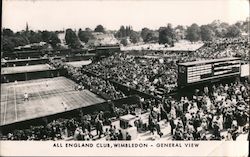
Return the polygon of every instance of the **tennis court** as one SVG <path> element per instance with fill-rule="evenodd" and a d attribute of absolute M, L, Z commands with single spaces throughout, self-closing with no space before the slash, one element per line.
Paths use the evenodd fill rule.
<path fill-rule="evenodd" d="M 88 90 L 76 91 L 74 82 L 64 77 L 57 77 L 53 78 L 45 79 L 40 79 L 27 81 L 23 81 L 16 83 L 7 83 L 1 84 L 1 121 L 0 125 L 4 125 L 12 123 L 31 119 L 41 117 L 75 109 L 92 105 L 106 101 Z M 29 97 L 29 100 L 24 101 L 24 93 L 28 93 Z"/>

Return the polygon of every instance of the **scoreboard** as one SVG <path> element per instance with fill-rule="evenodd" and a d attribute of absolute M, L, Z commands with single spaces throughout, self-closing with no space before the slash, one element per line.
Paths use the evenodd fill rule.
<path fill-rule="evenodd" d="M 184 86 L 195 83 L 217 79 L 232 76 L 236 76 L 240 75 L 240 68 L 241 64 L 240 62 L 240 58 L 237 58 L 233 57 L 231 58 L 226 58 L 209 60 L 180 63 L 178 65 L 178 86 Z"/>

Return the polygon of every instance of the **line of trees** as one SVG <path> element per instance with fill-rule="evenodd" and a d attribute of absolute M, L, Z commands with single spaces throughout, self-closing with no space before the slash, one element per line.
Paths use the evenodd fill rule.
<path fill-rule="evenodd" d="M 68 46 L 72 48 L 80 48 L 81 46 L 81 44 L 77 35 L 76 36 L 76 32 L 71 29 L 67 29 L 65 35 L 65 41 Z"/>
<path fill-rule="evenodd" d="M 123 40 L 121 40 L 121 41 L 123 45 L 127 45 L 128 43 L 127 44 L 127 39 L 131 39 L 129 40 L 133 43 L 137 43 L 141 41 L 141 38 L 140 33 L 133 30 L 132 26 L 121 26 L 119 30 L 115 33 L 115 37 L 116 37 Z"/>
<path fill-rule="evenodd" d="M 142 41 L 148 43 L 155 43 L 166 44 L 173 47 L 175 42 L 182 39 L 186 39 L 192 42 L 195 42 L 200 40 L 205 41 L 210 41 L 216 38 L 223 38 L 225 37 L 230 38 L 239 37 L 243 31 L 244 32 L 249 33 L 249 18 L 245 21 L 237 22 L 237 23 L 230 25 L 227 23 L 216 20 L 209 24 L 200 26 L 195 23 L 189 26 L 185 26 L 179 25 L 175 27 L 168 23 L 166 27 L 161 27 L 157 30 L 152 30 L 148 28 L 144 28 L 140 31 L 136 31 L 130 26 L 121 26 L 118 31 L 108 31 L 101 25 L 97 25 L 95 29 L 86 28 L 85 30 L 79 29 L 78 32 L 74 31 L 71 29 L 66 29 L 65 40 L 67 45 L 71 48 L 81 48 L 81 42 L 86 43 L 93 38 L 92 32 L 109 33 L 113 33 L 117 39 L 119 39 L 123 45 L 127 45 L 129 40 L 132 43 L 137 43 Z M 60 41 L 58 37 L 58 32 L 48 31 L 41 31 L 35 32 L 31 30 L 29 31 L 22 31 L 14 33 L 11 29 L 5 29 L 5 27 L 2 31 L 2 51 L 13 51 L 14 47 L 26 45 L 26 44 L 37 43 L 43 41 L 50 44 L 55 49 Z"/>
<path fill-rule="evenodd" d="M 43 42 L 49 43 L 54 48 L 56 48 L 58 43 L 60 43 L 60 39 L 58 37 L 57 32 L 47 31 L 41 31 L 35 32 L 31 30 L 29 31 L 22 31 L 14 33 L 11 29 L 5 28 L 2 31 L 2 36 L 1 34 L 2 42 L 2 50 L 8 52 L 13 51 L 15 47 L 22 46 L 29 44 Z"/>
<path fill-rule="evenodd" d="M 198 41 L 199 40 L 206 41 L 210 41 L 214 39 L 215 38 L 233 38 L 241 36 L 241 33 L 244 32 L 248 32 L 249 21 L 242 22 L 238 22 L 234 24 L 230 25 L 227 23 L 218 21 L 217 19 L 210 24 L 198 26 L 197 24 L 192 24 L 191 26 L 187 27 L 186 34 L 186 39 L 191 41 L 192 42 Z"/>

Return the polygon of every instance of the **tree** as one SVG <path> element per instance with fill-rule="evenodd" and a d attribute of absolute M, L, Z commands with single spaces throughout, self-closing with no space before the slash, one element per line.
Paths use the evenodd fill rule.
<path fill-rule="evenodd" d="M 177 25 L 175 28 L 176 38 L 177 41 L 185 38 L 186 33 L 186 29 L 181 25 Z"/>
<path fill-rule="evenodd" d="M 130 32 L 130 36 L 129 36 L 131 40 L 132 43 L 136 43 L 140 41 L 140 36 L 138 32 L 132 31 Z"/>
<path fill-rule="evenodd" d="M 98 25 L 94 30 L 96 32 L 100 32 L 105 33 L 105 30 L 103 26 L 102 25 Z"/>
<path fill-rule="evenodd" d="M 240 30 L 236 25 L 231 25 L 233 26 L 229 26 L 227 30 L 226 37 L 234 38 L 235 37 L 239 37 L 241 35 L 241 31 Z"/>
<path fill-rule="evenodd" d="M 14 36 L 14 33 L 11 29 L 5 28 L 2 30 L 2 35 L 5 36 L 10 36 L 8 37 L 13 36 Z"/>
<path fill-rule="evenodd" d="M 201 36 L 200 33 L 200 29 L 198 25 L 194 23 L 195 24 L 193 24 L 189 27 L 187 28 L 187 32 L 186 39 L 191 40 L 189 41 L 194 42 L 200 40 Z"/>
<path fill-rule="evenodd" d="M 159 38 L 159 34 L 157 32 L 151 31 L 146 35 L 144 42 L 149 42 L 156 41 L 157 42 Z"/>
<path fill-rule="evenodd" d="M 122 38 L 129 37 L 132 43 L 136 43 L 140 41 L 140 34 L 138 32 L 134 31 L 133 30 L 131 26 L 125 26 L 127 27 L 121 26 L 120 28 L 115 35 L 117 38 Z"/>
<path fill-rule="evenodd" d="M 30 43 L 38 43 L 42 41 L 42 36 L 40 32 L 38 32 L 30 31 L 28 38 Z"/>
<path fill-rule="evenodd" d="M 216 28 L 215 31 L 215 36 L 220 38 L 224 38 L 227 32 L 227 29 L 223 28 Z"/>
<path fill-rule="evenodd" d="M 234 25 L 238 27 L 240 29 L 242 29 L 243 23 L 243 21 L 239 21 L 234 24 Z"/>
<path fill-rule="evenodd" d="M 215 33 L 215 36 L 220 38 L 224 38 L 227 32 L 227 28 L 229 27 L 229 24 L 224 22 L 222 22 L 219 20 L 215 20 L 210 24 L 209 24 Z"/>
<path fill-rule="evenodd" d="M 247 18 L 246 21 L 243 22 L 242 27 L 242 31 L 247 32 L 249 32 L 249 28 L 250 24 L 249 18 Z"/>
<path fill-rule="evenodd" d="M 151 30 L 147 28 L 143 28 L 141 31 L 141 36 L 144 42 L 146 41 L 147 34 L 148 35 L 151 31 Z"/>
<path fill-rule="evenodd" d="M 89 40 L 90 39 L 94 38 L 93 37 L 92 33 L 88 31 L 83 31 L 80 29 L 79 28 L 78 35 L 79 39 L 83 42 L 87 43 Z"/>
<path fill-rule="evenodd" d="M 201 39 L 204 41 L 210 41 L 214 38 L 215 34 L 211 26 L 207 25 L 203 25 L 200 27 L 201 33 Z"/>
<path fill-rule="evenodd" d="M 12 30 L 8 29 L 3 29 L 2 33 L 3 43 L 3 51 L 13 51 L 15 47 L 22 46 L 32 43 L 38 43 L 42 41 L 49 43 L 53 46 L 51 47 L 56 47 L 59 42 L 60 44 L 60 41 L 57 35 L 58 34 L 54 32 L 44 31 L 40 31 L 36 32 L 31 30 L 29 31 L 22 31 L 14 33 Z"/>
<path fill-rule="evenodd" d="M 41 34 L 42 40 L 45 42 L 49 42 L 49 41 L 51 37 L 51 33 L 50 32 L 45 30 L 46 31 L 42 31 Z"/>
<path fill-rule="evenodd" d="M 127 36 L 126 33 L 125 27 L 123 26 L 122 25 L 115 35 L 117 38 L 122 38 Z"/>
<path fill-rule="evenodd" d="M 127 38 L 123 38 L 122 40 L 121 38 L 121 44 L 125 46 L 129 45 L 128 44 L 128 42 Z"/>
<path fill-rule="evenodd" d="M 57 44 L 62 42 L 59 40 L 61 39 L 59 39 L 57 34 L 55 32 L 51 32 L 51 34 L 49 42 L 53 48 L 57 47 Z"/>
<path fill-rule="evenodd" d="M 24 34 L 20 32 L 14 33 L 11 29 L 5 28 L 2 31 L 2 47 L 3 45 L 2 49 L 3 51 L 8 52 L 13 51 L 15 47 L 19 46 L 23 46 L 24 45 L 29 44 L 29 40 L 28 39 Z"/>
<path fill-rule="evenodd" d="M 29 44 L 29 40 L 28 42 L 27 38 L 23 38 L 22 36 L 18 36 L 14 37 L 10 37 L 10 38 L 14 45 L 14 47 L 23 46 Z"/>
<path fill-rule="evenodd" d="M 46 30 L 44 31 L 42 31 L 41 34 L 42 40 L 47 43 L 50 43 L 53 48 L 56 48 L 58 43 L 62 42 L 60 40 L 60 38 L 59 40 L 57 33 L 59 32 L 50 32 Z"/>
<path fill-rule="evenodd" d="M 14 39 L 12 39 L 15 44 L 15 47 L 19 46 L 23 46 L 29 44 L 30 43 L 28 37 L 27 37 L 25 32 L 18 32 L 14 35 L 16 36 L 12 38 Z"/>
<path fill-rule="evenodd" d="M 75 32 L 71 29 L 67 29 L 66 32 L 65 36 L 65 40 L 68 46 L 72 48 L 79 48 L 81 45 L 77 37 Z"/>
<path fill-rule="evenodd" d="M 124 36 L 130 36 L 133 31 L 132 27 L 130 26 L 126 26 L 125 33 L 126 35 Z"/>
<path fill-rule="evenodd" d="M 2 38 L 2 47 L 3 51 L 8 52 L 10 52 L 14 50 L 15 44 L 13 43 L 9 37 L 6 37 Z"/>
<path fill-rule="evenodd" d="M 169 25 L 166 27 L 161 27 L 159 30 L 159 43 L 162 44 L 167 44 L 173 46 L 174 46 L 174 43 L 176 39 L 176 35 L 174 29 L 173 29 L 171 24 L 167 24 Z"/>
<path fill-rule="evenodd" d="M 85 27 L 85 31 L 89 32 L 93 32 L 92 31 L 91 29 L 87 27 L 86 29 Z"/>

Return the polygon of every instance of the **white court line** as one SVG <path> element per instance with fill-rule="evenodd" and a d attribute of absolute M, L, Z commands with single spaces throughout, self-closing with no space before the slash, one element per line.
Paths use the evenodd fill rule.
<path fill-rule="evenodd" d="M 8 87 L 7 89 L 6 98 L 6 102 L 4 106 L 4 117 L 3 124 L 5 124 L 6 116 L 7 112 L 7 108 L 8 98 Z"/>
<path fill-rule="evenodd" d="M 11 87 L 15 88 L 14 89 L 14 97 L 15 111 L 15 116 L 17 122 L 17 110 L 16 97 L 15 85 Z"/>
<path fill-rule="evenodd" d="M 56 93 L 59 94 L 61 97 L 62 102 L 64 103 L 63 108 L 67 107 L 68 108 L 69 107 L 65 100 L 67 100 L 64 95 L 60 92 Z M 65 106 L 64 107 L 64 105 L 65 105 Z"/>
<path fill-rule="evenodd" d="M 43 105 L 43 108 L 46 104 L 40 94 L 38 88 L 37 88 L 36 92 L 37 91 Z"/>
<path fill-rule="evenodd" d="M 68 103 L 65 103 L 68 101 L 69 100 L 65 98 L 65 94 L 64 96 L 61 92 L 56 93 L 61 97 L 61 99 L 63 102 L 65 106 L 63 106 L 64 109 L 66 105 L 67 109 L 67 110 L 72 110 L 73 108 L 72 107 L 69 109 L 70 105 L 69 107 Z M 66 83 L 68 82 L 63 82 L 63 87 L 66 88 L 70 88 L 70 86 L 67 86 Z M 55 83 L 59 85 L 57 86 L 62 85 L 57 82 Z M 68 100 L 66 101 L 64 100 Z M 76 84 L 76 83 L 75 82 L 75 84 Z"/>
<path fill-rule="evenodd" d="M 44 107 L 45 103 L 46 104 L 40 94 L 38 89 L 38 87 L 36 91 L 38 92 L 39 97 L 40 97 Z"/>

